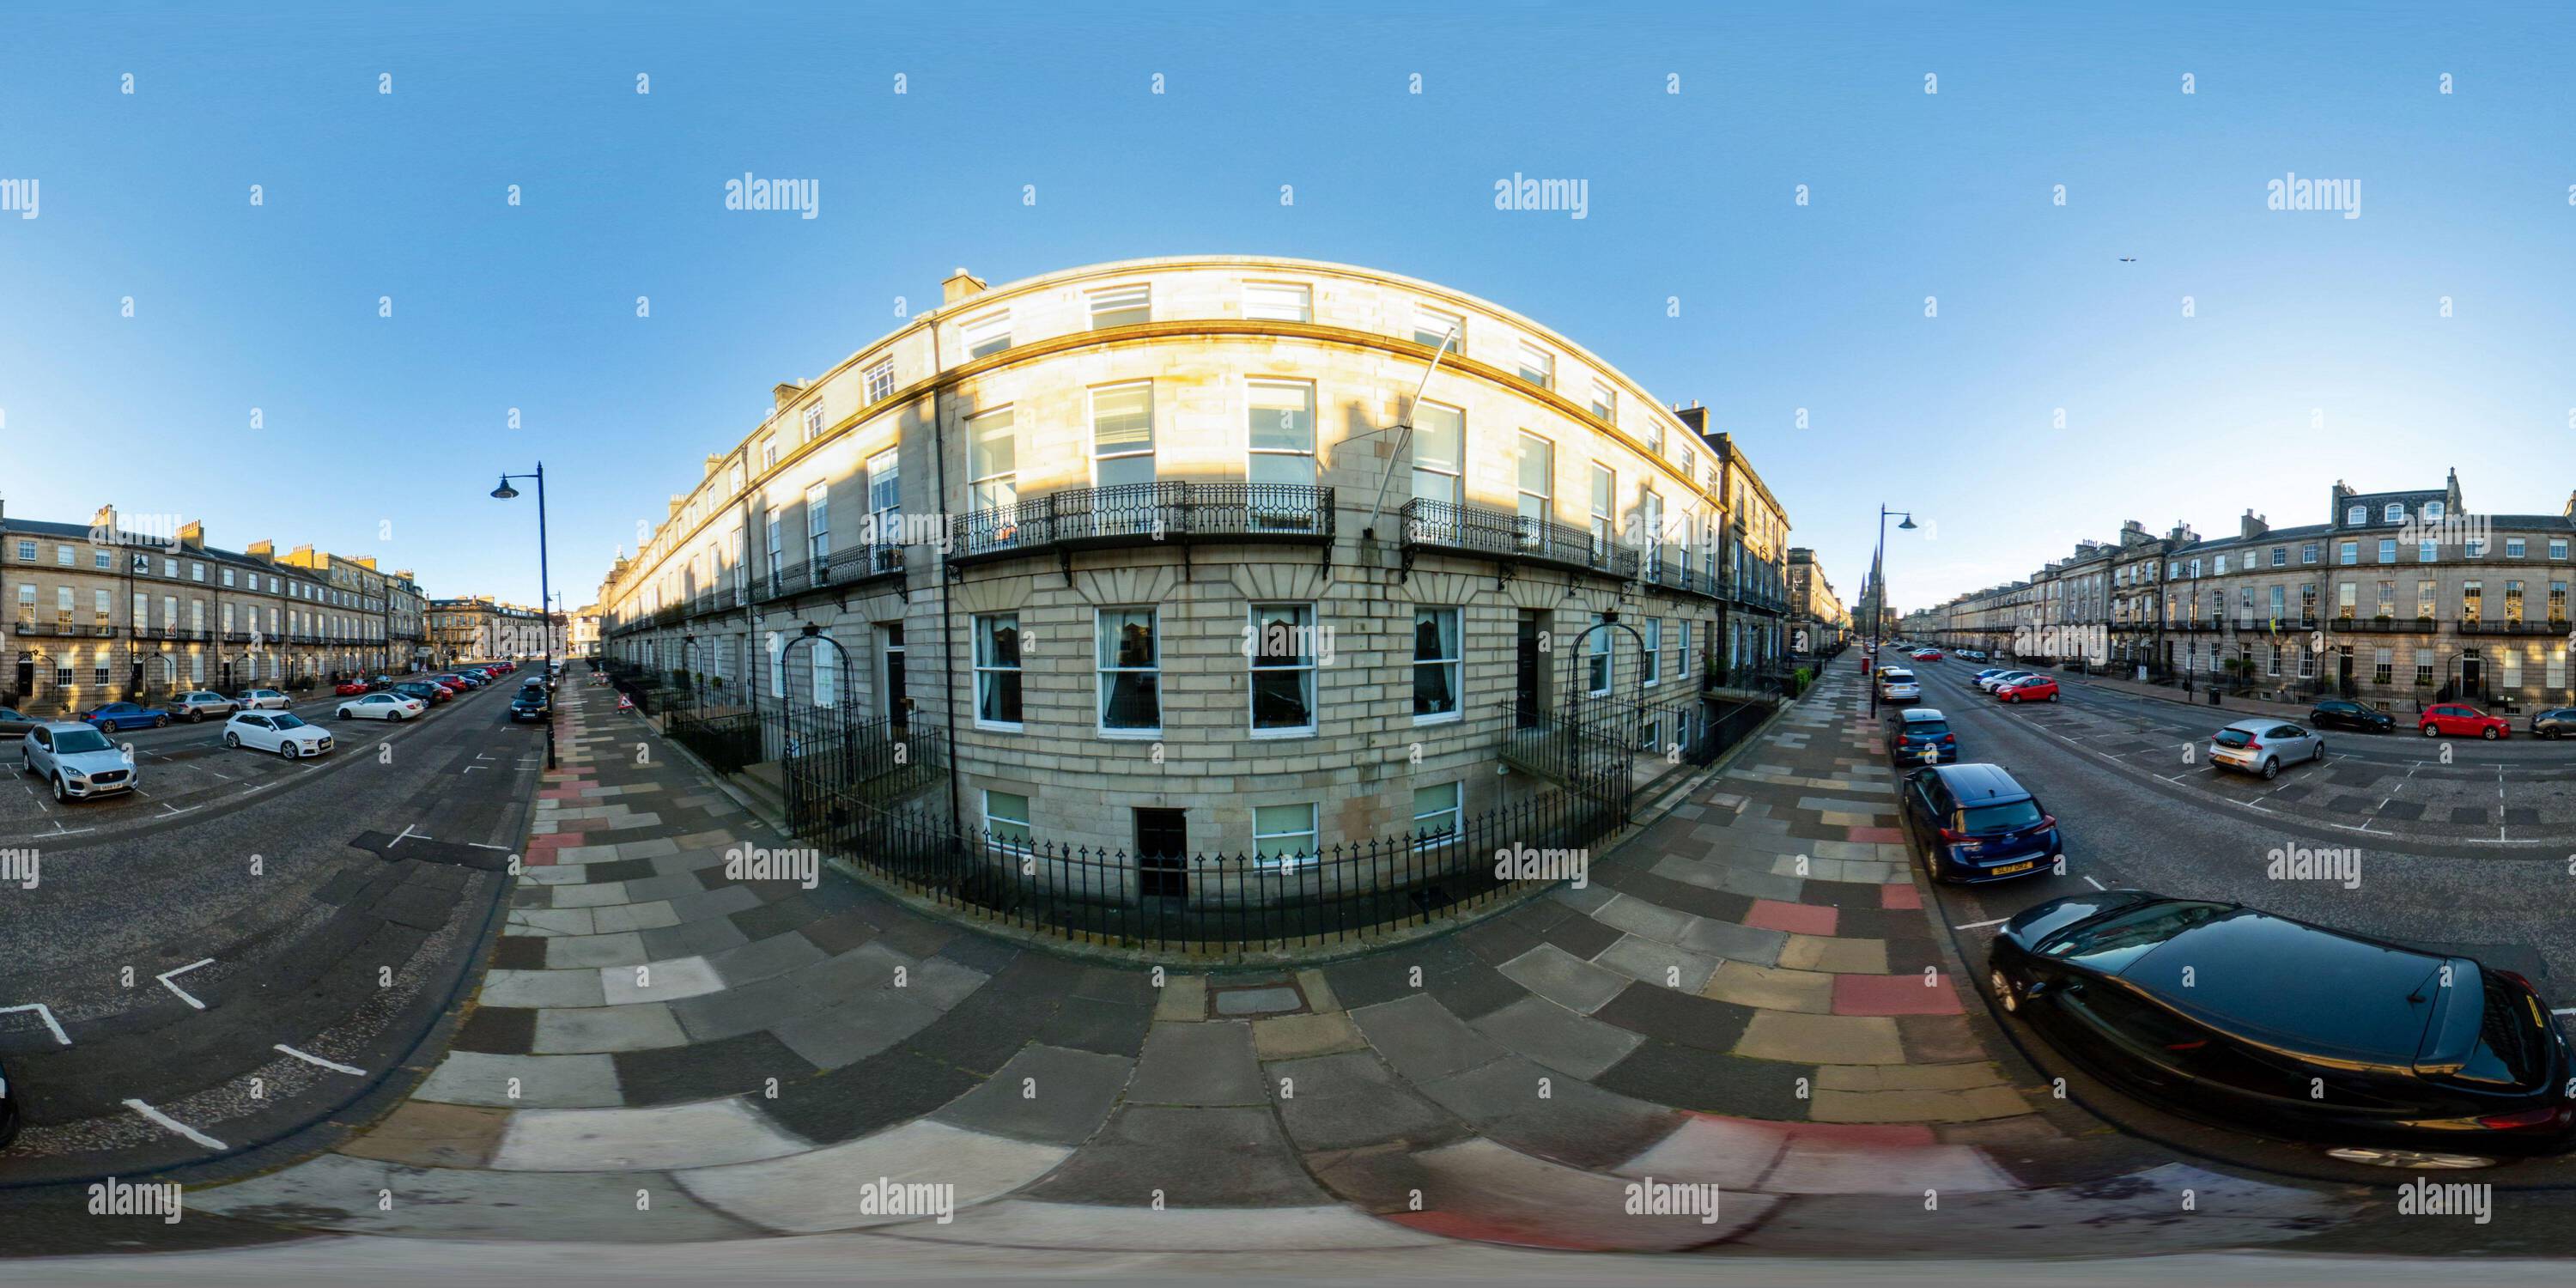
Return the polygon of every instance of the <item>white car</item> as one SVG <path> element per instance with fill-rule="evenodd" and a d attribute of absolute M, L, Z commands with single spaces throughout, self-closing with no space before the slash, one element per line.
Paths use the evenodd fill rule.
<path fill-rule="evenodd" d="M 45 779 L 58 802 L 128 791 L 136 786 L 140 773 L 131 755 L 98 730 L 85 723 L 62 721 L 38 724 L 29 730 L 22 744 L 22 770 Z"/>
<path fill-rule="evenodd" d="M 361 718 L 387 720 L 398 722 L 416 717 L 426 710 L 426 704 L 416 699 L 389 692 L 376 692 L 342 701 L 337 708 L 337 716 L 341 719 Z"/>
<path fill-rule="evenodd" d="M 242 711 L 272 710 L 283 711 L 291 708 L 291 701 L 285 693 L 271 689 L 248 689 L 234 700 Z"/>
<path fill-rule="evenodd" d="M 1920 685 L 1911 671 L 1895 668 L 1888 668 L 1879 672 L 1880 695 L 1883 700 L 1919 700 L 1921 696 Z"/>
<path fill-rule="evenodd" d="M 2004 685 L 2034 677 L 2033 673 L 2023 670 L 2004 670 L 1978 679 L 1977 684 L 1982 690 L 1992 693 Z"/>
<path fill-rule="evenodd" d="M 335 743 L 330 734 L 292 714 L 245 711 L 232 716 L 225 727 L 223 742 L 228 749 L 246 747 L 274 752 L 288 760 L 327 753 Z"/>

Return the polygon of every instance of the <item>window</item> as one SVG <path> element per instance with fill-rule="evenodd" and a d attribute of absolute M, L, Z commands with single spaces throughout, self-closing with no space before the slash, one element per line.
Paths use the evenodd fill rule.
<path fill-rule="evenodd" d="M 865 369 L 863 376 L 864 397 L 867 402 L 873 403 L 891 396 L 894 386 L 894 365 L 890 357 L 876 363 Z M 738 468 L 733 484 L 737 490 L 740 486 Z"/>
<path fill-rule="evenodd" d="M 1304 382 L 1254 381 L 1248 383 L 1247 476 L 1253 484 L 1315 485 L 1317 478 L 1313 384 Z"/>
<path fill-rule="evenodd" d="M 1595 417 L 1604 421 L 1616 423 L 1617 393 L 1605 382 L 1597 379 L 1591 382 L 1591 394 L 1590 409 Z"/>
<path fill-rule="evenodd" d="M 1650 488 L 1641 492 L 1638 514 L 1639 542 L 1645 550 L 1645 574 L 1649 579 L 1659 575 L 1663 566 L 1663 512 L 1661 497 Z"/>
<path fill-rule="evenodd" d="M 1461 719 L 1461 609 L 1454 608 L 1417 608 L 1414 613 L 1413 713 L 1418 723 Z"/>
<path fill-rule="evenodd" d="M 1695 456 L 1691 449 L 1685 448 L 1680 452 L 1680 472 L 1687 481 L 1694 474 Z"/>
<path fill-rule="evenodd" d="M 1105 487 L 1153 483 L 1156 478 L 1152 383 L 1143 381 L 1092 389 L 1091 406 L 1094 484 Z"/>
<path fill-rule="evenodd" d="M 2303 648 L 2298 651 L 2298 661 L 2297 676 L 2302 679 L 2314 679 L 2316 661 L 2314 653 Z"/>
<path fill-rule="evenodd" d="M 2377 583 L 2377 617 L 2384 619 L 2393 617 L 2395 613 L 2395 601 L 2396 587 L 2393 581 L 2384 580 Z"/>
<path fill-rule="evenodd" d="M 220 585 L 229 588 L 235 586 L 235 570 L 231 568 L 220 569 Z"/>
<path fill-rule="evenodd" d="M 1643 683 L 1648 686 L 1658 685 L 1662 679 L 1663 619 L 1647 618 L 1642 623 L 1643 650 L 1642 663 L 1644 668 Z"/>
<path fill-rule="evenodd" d="M 22 539 L 17 542 L 17 558 L 21 561 L 31 562 L 37 559 L 37 543 L 32 540 Z"/>
<path fill-rule="evenodd" d="M 783 556 L 781 520 L 777 508 L 771 507 L 765 510 L 765 563 L 769 593 L 774 596 L 783 591 Z"/>
<path fill-rule="evenodd" d="M 2436 582 L 2428 578 L 2417 581 L 2416 611 L 2415 616 L 2421 619 L 2430 620 L 2436 616 Z"/>
<path fill-rule="evenodd" d="M 2548 557 L 2552 560 L 2564 560 L 2568 558 L 2569 552 L 2569 541 L 2565 538 L 2551 538 L 2548 545 Z"/>
<path fill-rule="evenodd" d="M 974 616 L 973 642 L 977 724 L 1018 729 L 1022 722 L 1022 682 L 1018 614 L 987 614 Z"/>
<path fill-rule="evenodd" d="M 2358 564 L 2358 542 L 2346 541 L 2338 544 L 2338 558 L 2339 564 L 2348 566 Z"/>
<path fill-rule="evenodd" d="M 1090 324 L 1093 329 L 1142 324 L 1151 321 L 1150 284 L 1133 284 L 1091 291 L 1088 297 Z"/>
<path fill-rule="evenodd" d="M 2469 538 L 2463 542 L 2463 557 L 2474 558 L 2484 557 L 2488 552 L 2488 543 L 2486 539 L 2480 538 Z"/>
<path fill-rule="evenodd" d="M 1159 679 L 1156 611 L 1149 607 L 1096 610 L 1096 658 L 1098 718 L 1102 731 L 1152 733 L 1160 730 Z"/>
<path fill-rule="evenodd" d="M 2270 552 L 2270 566 L 2276 568 L 2287 566 L 2287 547 L 2273 547 Z"/>
<path fill-rule="evenodd" d="M 2522 538 L 2507 538 L 2505 545 L 2505 556 L 2509 559 L 2521 559 L 2526 557 L 2526 541 Z"/>
<path fill-rule="evenodd" d="M 825 648 L 819 642 L 808 649 L 813 680 L 811 698 L 812 705 L 822 708 L 832 708 L 839 705 L 841 654 L 839 648 Z"/>
<path fill-rule="evenodd" d="M 2346 526 L 2365 526 L 2367 522 L 2367 510 L 2365 506 L 2356 505 L 2348 508 L 2346 519 Z"/>
<path fill-rule="evenodd" d="M 2432 687 L 2435 662 L 2435 650 L 2428 648 L 2416 648 L 2414 652 L 2414 684 L 2420 688 Z"/>
<path fill-rule="evenodd" d="M 1546 438 L 1524 431 L 1519 435 L 1516 468 L 1516 512 L 1523 525 L 1522 541 L 1526 545 L 1536 545 L 1541 524 L 1553 518 L 1553 444 Z"/>
<path fill-rule="evenodd" d="M 2517 624 L 2523 620 L 2524 596 L 2524 583 L 2519 580 L 2506 580 L 2505 585 L 2505 620 Z"/>
<path fill-rule="evenodd" d="M 1606 553 L 1612 543 L 1615 521 L 1615 472 L 1596 460 L 1592 466 L 1591 507 L 1591 529 L 1597 557 Z"/>
<path fill-rule="evenodd" d="M 902 525 L 898 449 L 890 447 L 869 458 L 866 467 L 867 502 L 869 513 L 867 529 L 862 535 L 864 541 L 880 546 L 899 546 L 902 542 Z"/>
<path fill-rule="evenodd" d="M 2438 521 L 2443 518 L 2445 511 L 2445 505 L 2443 501 L 2433 500 L 2424 502 L 2421 508 L 2421 515 L 2425 521 Z"/>
<path fill-rule="evenodd" d="M 2393 502 L 2385 505 L 2383 512 L 2383 521 L 2391 523 L 2401 523 L 2405 517 L 2405 508 L 2403 504 Z"/>
<path fill-rule="evenodd" d="M 1462 484 L 1464 428 L 1462 410 L 1425 401 L 1416 406 L 1413 440 L 1413 497 L 1452 505 L 1463 500 Z"/>
<path fill-rule="evenodd" d="M 1418 303 L 1414 307 L 1413 338 L 1417 343 L 1435 347 L 1446 346 L 1448 352 L 1454 354 L 1462 351 L 1466 322 L 1464 315 Z"/>
<path fill-rule="evenodd" d="M 1024 794 L 986 789 L 983 794 L 984 829 L 993 844 L 1008 851 L 1024 852 L 1031 846 L 1034 836 L 1029 822 L 1030 812 L 1028 797 Z"/>
<path fill-rule="evenodd" d="M 966 321 L 960 330 L 970 359 L 985 357 L 1008 349 L 1012 342 L 1009 311 L 1003 310 Z"/>
<path fill-rule="evenodd" d="M 2202 560 L 2195 558 L 2188 563 L 2188 575 L 2192 578 L 2198 578 L 2202 576 Z"/>
<path fill-rule="evenodd" d="M 2392 538 L 2382 538 L 2378 544 L 2378 557 L 2377 562 L 2384 564 L 2394 563 L 2396 559 L 2396 541 Z"/>
<path fill-rule="evenodd" d="M 2475 622 L 2479 620 L 2482 606 L 2482 584 L 2478 581 L 2473 580 L 2462 583 L 2461 618 L 2462 622 Z"/>
<path fill-rule="evenodd" d="M 2338 584 L 2338 617 L 2348 620 L 2355 616 L 2356 598 L 2356 582 L 2345 581 Z"/>
<path fill-rule="evenodd" d="M 2523 648 L 2508 646 L 2502 650 L 2498 660 L 2501 675 L 2502 687 L 2508 690 L 2519 689 L 2522 683 L 2523 659 Z"/>
<path fill-rule="evenodd" d="M 57 566 L 70 567 L 75 565 L 75 548 L 69 545 L 56 545 Z"/>
<path fill-rule="evenodd" d="M 2567 647 L 2563 644 L 2552 646 L 2544 665 L 2544 686 L 2553 690 L 2564 689 L 2567 684 Z"/>
<path fill-rule="evenodd" d="M 1251 727 L 1255 734 L 1310 733 L 1315 729 L 1315 678 L 1316 660 L 1314 610 L 1311 605 L 1253 605 L 1249 612 L 1247 657 L 1249 662 Z"/>
<path fill-rule="evenodd" d="M 804 407 L 801 418 L 802 434 L 801 442 L 811 443 L 821 436 L 824 417 L 819 403 Z"/>
<path fill-rule="evenodd" d="M 779 460 L 778 443 L 774 435 L 765 437 L 762 444 L 762 470 L 766 472 L 775 468 Z"/>
<path fill-rule="evenodd" d="M 2548 617 L 2552 624 L 2563 624 L 2568 620 L 2567 603 L 2568 582 L 2553 579 L 2549 584 L 2548 597 Z"/>
<path fill-rule="evenodd" d="M 970 445 L 970 505 L 975 511 L 1002 509 L 1016 503 L 1016 444 L 1013 412 L 1007 409 L 976 417 L 968 422 Z M 996 534 L 1007 541 L 1008 533 Z"/>
<path fill-rule="evenodd" d="M 191 580 L 201 584 L 205 582 L 205 565 L 201 562 L 192 561 L 190 565 Z"/>
<path fill-rule="evenodd" d="M 1245 286 L 1244 303 L 1244 316 L 1249 319 L 1275 320 L 1301 323 L 1311 321 L 1311 287 L 1299 284 L 1248 282 Z"/>
<path fill-rule="evenodd" d="M 2302 565 L 2314 565 L 2318 563 L 2320 548 L 2319 543 L 2310 542 L 2302 545 L 2301 561 Z"/>
<path fill-rule="evenodd" d="M 1254 811 L 1254 829 L 1257 857 L 1268 865 L 1282 868 L 1312 863 L 1317 857 L 1317 807 L 1311 803 L 1255 806 Z"/>
<path fill-rule="evenodd" d="M 1606 615 L 1595 613 L 1593 619 L 1595 629 L 1589 632 L 1587 666 L 1587 685 L 1590 696 L 1600 696 L 1609 693 L 1613 676 L 1612 641 L 1613 631 L 1608 627 Z"/>
<path fill-rule="evenodd" d="M 815 586 L 820 586 L 828 583 L 828 563 L 831 550 L 829 490 L 829 482 L 820 482 L 808 488 L 804 497 L 808 532 L 808 557 Z"/>
<path fill-rule="evenodd" d="M 1417 845 L 1428 845 L 1455 836 L 1459 830 L 1461 809 L 1462 783 L 1451 782 L 1415 788 L 1413 795 L 1413 826 Z"/>
<path fill-rule="evenodd" d="M 1553 388 L 1554 358 L 1551 352 L 1530 341 L 1523 340 L 1518 346 L 1517 371 L 1522 378 L 1543 388 Z"/>
<path fill-rule="evenodd" d="M 2389 686 L 2393 681 L 2393 651 L 2389 648 L 2380 648 L 2375 650 L 2373 670 L 2373 683 L 2380 686 Z"/>
<path fill-rule="evenodd" d="M 2417 558 L 2419 563 L 2429 563 L 2436 562 L 2438 555 L 2438 547 L 2436 542 L 2431 540 L 2418 541 Z"/>
<path fill-rule="evenodd" d="M 2267 676 L 2278 677 L 2281 673 L 2282 647 L 2277 644 L 2268 645 Z"/>
<path fill-rule="evenodd" d="M 93 552 L 93 563 L 95 568 L 101 570 L 111 570 L 112 564 L 111 553 L 104 549 Z M 134 569 L 137 573 L 146 575 L 150 574 L 150 556 L 137 554 L 134 558 Z"/>

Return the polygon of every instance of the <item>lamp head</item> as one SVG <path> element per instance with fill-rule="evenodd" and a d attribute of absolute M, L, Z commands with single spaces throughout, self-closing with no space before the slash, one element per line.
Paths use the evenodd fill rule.
<path fill-rule="evenodd" d="M 1909 514 L 1900 522 L 1899 526 L 1900 530 L 1911 530 L 1916 529 L 1918 525 L 1913 522 Z"/>
<path fill-rule="evenodd" d="M 513 499 L 519 495 L 518 491 L 510 485 L 505 475 L 497 486 L 490 494 L 493 498 L 502 499 Z"/>

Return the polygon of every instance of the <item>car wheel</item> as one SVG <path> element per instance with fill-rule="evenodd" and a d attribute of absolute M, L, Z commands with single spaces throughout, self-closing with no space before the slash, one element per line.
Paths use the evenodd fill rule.
<path fill-rule="evenodd" d="M 67 780 L 58 773 L 53 779 L 52 792 L 55 800 L 59 803 L 67 802 L 70 798 L 67 785 Z"/>
<path fill-rule="evenodd" d="M 239 749 L 241 744 L 238 735 L 228 731 L 224 736 L 223 741 L 225 746 L 230 749 Z"/>
<path fill-rule="evenodd" d="M 2021 700 L 2017 694 L 2005 694 L 2004 701 L 2009 704 L 2017 704 Z"/>
<path fill-rule="evenodd" d="M 2495 740 L 2500 737 L 2499 731 L 2494 726 L 2488 726 L 2481 731 L 2481 737 L 2485 740 Z"/>
<path fill-rule="evenodd" d="M 187 714 L 187 719 L 192 723 L 202 722 L 203 717 L 203 713 L 192 708 Z"/>
<path fill-rule="evenodd" d="M 2266 758 L 2261 769 L 2261 776 L 2268 781 L 2276 778 L 2279 771 L 2279 763 L 2277 758 Z"/>
<path fill-rule="evenodd" d="M 2054 702 L 2058 700 L 2060 694 L 2053 692 L 2047 696 L 2047 701 Z"/>
<path fill-rule="evenodd" d="M 2549 740 L 2558 740 L 2561 736 L 2561 731 L 2556 725 L 2544 726 L 2541 732 L 2542 737 Z"/>
<path fill-rule="evenodd" d="M 1990 985 L 2003 1009 L 2010 1015 L 2018 1012 L 2018 996 L 1999 970 L 1990 970 Z"/>
<path fill-rule="evenodd" d="M 2326 757 L 2327 751 L 2325 743 L 2321 739 L 2316 742 L 2311 759 L 2320 763 Z"/>
<path fill-rule="evenodd" d="M 283 759 L 291 760 L 298 759 L 300 754 L 296 744 L 290 741 L 283 741 L 279 744 L 278 753 Z"/>
<path fill-rule="evenodd" d="M 2429 724 L 2421 726 L 2421 732 L 2424 737 L 2439 737 L 2439 731 L 2436 726 Z"/>
<path fill-rule="evenodd" d="M 165 728 L 169 725 L 170 721 L 167 715 L 161 715 L 154 718 L 153 727 L 158 728 Z"/>
<path fill-rule="evenodd" d="M 343 721 L 353 718 L 350 709 L 344 707 L 339 709 L 336 714 L 336 718 Z"/>

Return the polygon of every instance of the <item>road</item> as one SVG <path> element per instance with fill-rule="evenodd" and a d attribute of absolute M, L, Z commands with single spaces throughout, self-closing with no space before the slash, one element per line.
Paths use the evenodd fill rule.
<path fill-rule="evenodd" d="M 0 885 L 0 1053 L 27 1120 L 25 1134 L 0 1160 L 0 1187 L 111 1174 L 125 1177 L 222 1158 L 249 1167 L 252 1150 L 291 1138 L 400 1078 L 403 1066 L 436 1055 L 419 1049 L 477 960 L 505 891 L 542 760 L 542 728 L 510 724 L 499 688 L 472 693 L 401 725 L 322 718 L 338 745 L 324 757 L 299 761 L 220 746 L 221 721 L 127 733 L 141 768 L 140 788 L 126 797 L 57 804 L 22 774 L 0 785 L 0 847 L 36 857 L 36 883 Z M 17 769 L 17 749 L 0 746 L 0 764 Z"/>
<path fill-rule="evenodd" d="M 1964 962 L 1980 979 L 1995 924 L 2040 901 L 2097 888 L 2136 887 L 2171 895 L 2233 901 L 2372 936 L 2465 955 L 2530 976 L 2561 1006 L 2576 1005 L 2576 927 L 2563 913 L 2576 886 L 2576 746 L 2526 741 L 2447 743 L 2410 736 L 2329 732 L 2324 762 L 2287 768 L 2274 780 L 2207 767 L 2207 735 L 2243 713 L 2180 704 L 2066 681 L 2059 702 L 2006 706 L 1972 686 L 1973 662 L 1912 663 L 1889 652 L 1924 680 L 1924 704 L 1942 710 L 1958 733 L 1962 759 L 2004 766 L 2058 818 L 2068 847 L 2068 871 L 2001 885 L 1939 888 L 1940 911 Z M 2095 1083 L 2052 1053 L 2018 1022 L 2003 1023 L 1987 997 L 1988 1018 L 2043 1071 L 2067 1077 L 2075 1098 L 2125 1129 L 2205 1157 L 2292 1174 L 2384 1184 L 2388 1172 L 2338 1163 L 2310 1147 L 2273 1142 L 2172 1117 Z M 2359 881 L 2271 878 L 2272 855 L 2289 847 L 2354 850 Z M 2501 1166 L 2485 1176 L 2499 1186 L 2576 1185 L 2576 1157 Z"/>

